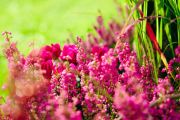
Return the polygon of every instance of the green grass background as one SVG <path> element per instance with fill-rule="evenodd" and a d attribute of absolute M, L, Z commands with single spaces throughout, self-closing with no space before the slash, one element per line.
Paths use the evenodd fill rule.
<path fill-rule="evenodd" d="M 12 32 L 14 41 L 17 41 L 19 49 L 26 55 L 33 47 L 28 45 L 34 42 L 36 49 L 43 45 L 58 42 L 62 45 L 70 35 L 72 32 L 74 37 L 78 36 L 85 37 L 87 32 L 92 31 L 93 25 L 96 21 L 96 17 L 101 14 L 105 19 L 107 21 L 112 18 L 117 16 L 117 12 L 116 5 L 112 0 L 0 0 L 0 32 L 8 31 Z M 8 78 L 7 62 L 2 53 L 2 47 L 0 47 L 0 87 Z M 3 92 L 0 88 L 0 95 L 4 96 L 7 92 Z M 0 36 L 0 42 L 1 46 L 4 41 L 2 36 Z"/>

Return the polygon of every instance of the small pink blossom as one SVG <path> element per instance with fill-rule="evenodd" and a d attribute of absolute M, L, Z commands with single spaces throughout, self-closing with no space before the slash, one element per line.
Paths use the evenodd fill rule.
<path fill-rule="evenodd" d="M 63 60 L 66 60 L 70 62 L 76 63 L 76 56 L 78 51 L 76 50 L 78 50 L 76 46 L 77 45 L 64 45 L 64 47 L 62 51 L 61 56 Z"/>
<path fill-rule="evenodd" d="M 43 74 L 45 78 L 50 79 L 51 77 L 52 72 L 53 68 L 53 64 L 51 60 L 47 60 L 49 61 L 45 61 L 41 62 L 41 69 L 45 71 L 44 72 Z"/>

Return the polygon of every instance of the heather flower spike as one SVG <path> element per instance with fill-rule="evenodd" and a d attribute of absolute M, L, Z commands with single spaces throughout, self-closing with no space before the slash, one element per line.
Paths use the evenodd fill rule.
<path fill-rule="evenodd" d="M 2 36 L 4 36 L 6 41 L 9 42 L 11 38 L 12 33 L 10 32 L 5 31 L 5 32 L 2 33 Z"/>

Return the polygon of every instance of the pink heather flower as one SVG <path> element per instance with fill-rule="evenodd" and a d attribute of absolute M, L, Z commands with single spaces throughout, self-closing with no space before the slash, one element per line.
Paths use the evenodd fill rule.
<path fill-rule="evenodd" d="M 12 42 L 8 47 L 8 48 L 4 50 L 6 58 L 9 60 L 13 57 L 14 57 L 15 54 L 18 54 L 19 56 L 19 50 L 18 52 L 17 46 L 15 42 Z"/>
<path fill-rule="evenodd" d="M 73 102 L 72 102 L 67 103 L 66 101 L 68 96 L 67 95 L 67 91 L 63 90 L 62 89 L 60 96 L 59 95 L 56 99 L 56 101 L 59 103 L 54 113 L 54 116 L 52 116 L 56 119 L 54 120 L 82 120 L 82 118 L 81 111 L 77 110 L 76 109 L 75 105 L 76 106 L 77 99 L 75 98 L 73 98 Z"/>
<path fill-rule="evenodd" d="M 46 46 L 41 49 L 40 56 L 42 59 L 42 60 L 47 61 L 47 60 L 56 59 L 59 57 L 61 51 L 60 46 L 58 43 L 56 44 L 51 44 L 51 46 Z"/>
<path fill-rule="evenodd" d="M 98 16 L 97 19 L 97 21 L 99 25 L 103 25 L 103 20 L 102 16 Z"/>
<path fill-rule="evenodd" d="M 65 66 L 61 63 L 57 63 L 57 65 L 53 67 L 53 74 L 57 74 L 62 72 L 65 68 Z"/>
<path fill-rule="evenodd" d="M 177 74 L 175 78 L 176 80 L 180 80 L 180 74 Z"/>
<path fill-rule="evenodd" d="M 180 45 L 175 49 L 175 53 L 177 57 L 180 57 Z"/>
<path fill-rule="evenodd" d="M 96 57 L 97 55 L 99 59 L 102 55 L 104 55 L 104 52 L 105 54 L 108 50 L 108 47 L 103 46 L 105 47 L 101 47 L 96 45 L 92 47 L 92 54 L 96 55 Z"/>
<path fill-rule="evenodd" d="M 81 113 L 82 112 L 73 110 L 73 106 L 70 102 L 68 105 L 60 106 L 59 107 L 55 112 L 56 120 L 82 120 Z"/>
<path fill-rule="evenodd" d="M 110 118 L 106 113 L 100 112 L 98 113 L 97 113 L 93 119 L 94 120 L 110 120 Z"/>
<path fill-rule="evenodd" d="M 178 46 L 175 50 L 175 52 L 176 56 L 172 59 L 169 61 L 168 66 L 168 72 L 170 72 L 174 74 L 175 75 L 175 79 L 178 80 L 180 80 L 179 75 L 180 77 L 180 54 L 179 56 L 180 50 L 180 46 Z"/>
<path fill-rule="evenodd" d="M 63 70 L 61 74 L 60 73 L 61 77 L 59 80 L 60 80 L 60 87 L 64 90 L 69 92 L 67 92 L 68 98 L 71 102 L 72 101 L 72 97 L 77 95 L 77 86 L 76 77 L 74 73 L 69 72 L 65 69 L 66 70 Z"/>
<path fill-rule="evenodd" d="M 51 60 L 53 56 L 52 55 L 52 48 L 50 46 L 46 46 L 42 48 L 40 52 L 40 56 L 43 61 Z"/>
<path fill-rule="evenodd" d="M 47 60 L 49 61 L 45 61 L 41 62 L 41 69 L 45 71 L 43 74 L 45 78 L 50 79 L 51 77 L 52 70 L 53 68 L 53 64 L 51 60 Z"/>
<path fill-rule="evenodd" d="M 125 120 L 146 120 L 146 119 L 148 120 L 150 116 L 149 110 L 148 106 L 149 106 L 147 101 L 143 99 L 142 95 L 136 95 L 138 96 L 133 95 L 129 95 L 126 91 L 124 87 L 122 85 L 118 84 L 117 88 L 115 90 L 114 100 L 114 104 L 117 110 L 118 110 L 118 114 Z"/>
<path fill-rule="evenodd" d="M 61 52 L 60 46 L 57 42 L 56 44 L 51 44 L 52 51 L 52 55 L 54 59 L 58 58 L 59 57 Z"/>
<path fill-rule="evenodd" d="M 3 33 L 2 31 L 2 36 L 4 36 L 6 41 L 9 42 L 12 34 L 11 32 L 4 31 Z"/>
<path fill-rule="evenodd" d="M 1 120 L 20 120 L 27 119 L 27 117 L 25 113 L 21 108 L 17 102 L 18 101 L 15 101 L 11 100 L 8 96 L 6 103 L 2 105 L 0 105 L 0 111 L 1 109 L 0 115 L 2 112 L 3 116 L 10 116 L 10 118 L 4 119 L 1 119 L 1 116 L 0 117 Z"/>
<path fill-rule="evenodd" d="M 166 77 L 165 79 L 161 79 L 159 78 L 157 87 L 156 88 L 154 92 L 161 96 L 162 95 L 169 94 L 173 92 L 174 90 L 173 91 L 173 86 L 171 85 L 170 80 Z"/>
<path fill-rule="evenodd" d="M 70 62 L 76 63 L 76 57 L 78 50 L 76 46 L 77 45 L 64 45 L 64 47 L 61 54 L 61 58 L 64 60 L 68 60 Z"/>

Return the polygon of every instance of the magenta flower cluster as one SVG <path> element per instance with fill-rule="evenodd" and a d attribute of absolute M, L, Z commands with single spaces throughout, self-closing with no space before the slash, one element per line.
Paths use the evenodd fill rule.
<path fill-rule="evenodd" d="M 98 16 L 98 25 L 94 27 L 97 32 L 97 35 L 89 34 L 85 41 L 78 37 L 76 44 L 66 44 L 61 48 L 59 43 L 45 46 L 39 50 L 33 50 L 26 58 L 21 54 L 16 47 L 16 44 L 8 40 L 5 44 L 5 55 L 8 60 L 10 79 L 6 86 L 9 88 L 9 95 L 4 103 L 0 105 L 0 119 L 3 120 L 71 120 L 80 120 L 84 119 L 105 120 L 117 119 L 130 120 L 157 120 L 161 119 L 166 120 L 180 120 L 180 107 L 179 94 L 180 89 L 179 85 L 180 67 L 180 55 L 180 45 L 175 51 L 176 57 L 169 62 L 169 70 L 166 70 L 167 76 L 163 77 L 159 77 L 158 83 L 153 82 L 151 63 L 147 61 L 142 65 L 139 64 L 136 54 L 131 48 L 129 41 L 130 36 L 119 42 L 117 48 L 114 47 L 118 37 L 117 34 L 121 30 L 121 26 L 116 21 L 112 21 L 107 29 L 104 25 L 102 17 Z M 168 75 L 171 71 L 175 76 L 174 80 Z M 141 58 L 145 60 L 149 58 Z M 128 35 L 132 35 L 129 32 Z"/>

